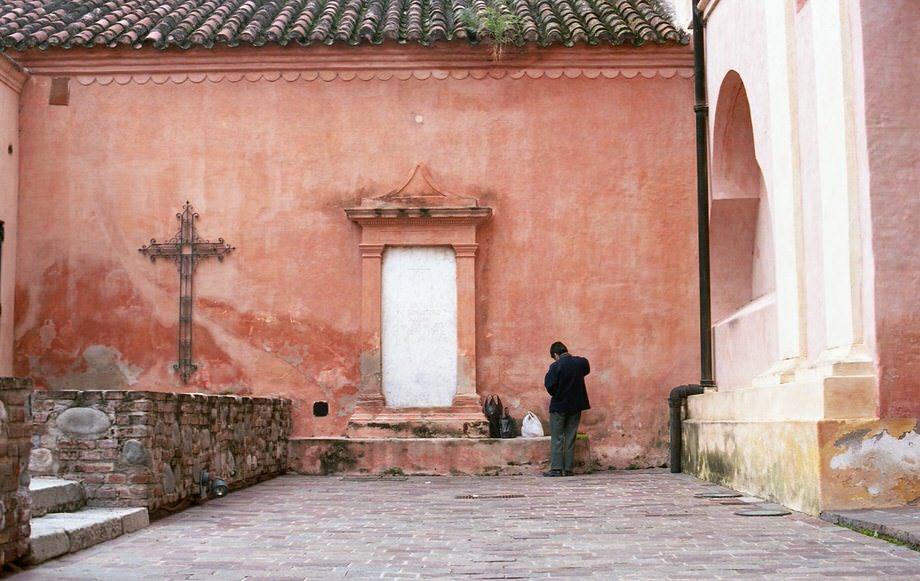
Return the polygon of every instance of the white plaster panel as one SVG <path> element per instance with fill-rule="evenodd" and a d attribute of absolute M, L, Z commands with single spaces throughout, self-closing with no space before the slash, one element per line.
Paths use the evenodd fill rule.
<path fill-rule="evenodd" d="M 382 278 L 382 345 L 383 391 L 387 405 L 394 407 L 438 407 L 451 405 L 457 390 L 457 303 L 456 258 L 452 249 L 445 247 L 395 247 L 386 249 L 383 259 Z"/>

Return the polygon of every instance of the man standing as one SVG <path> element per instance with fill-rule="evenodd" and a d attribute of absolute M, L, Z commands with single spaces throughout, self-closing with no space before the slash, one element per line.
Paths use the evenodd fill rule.
<path fill-rule="evenodd" d="M 551 458 L 550 470 L 542 475 L 549 477 L 573 475 L 574 452 L 577 433 L 582 411 L 590 409 L 584 378 L 590 371 L 590 365 L 586 358 L 569 354 L 566 346 L 561 342 L 556 341 L 550 348 L 550 355 L 554 360 L 545 376 L 544 385 L 551 397 L 550 411 Z"/>

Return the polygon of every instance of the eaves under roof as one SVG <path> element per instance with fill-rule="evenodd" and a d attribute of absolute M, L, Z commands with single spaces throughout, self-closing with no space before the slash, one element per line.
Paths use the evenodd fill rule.
<path fill-rule="evenodd" d="M 461 20 L 460 13 L 470 5 L 482 10 L 488 4 L 483 0 L 0 0 L 0 48 L 19 50 L 82 47 L 130 47 L 180 48 L 251 45 L 368 45 L 417 43 L 424 46 L 447 41 L 475 44 L 476 40 Z M 673 23 L 667 8 L 658 0 L 490 0 L 519 18 L 520 30 L 514 44 L 560 45 L 686 44 L 689 36 Z"/>

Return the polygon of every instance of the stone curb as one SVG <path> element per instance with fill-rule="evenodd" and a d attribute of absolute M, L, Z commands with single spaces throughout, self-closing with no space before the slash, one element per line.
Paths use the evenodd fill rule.
<path fill-rule="evenodd" d="M 900 507 L 902 508 L 849 511 L 821 512 L 820 519 L 838 525 L 846 526 L 887 536 L 906 543 L 915 549 L 920 550 L 920 507 Z"/>

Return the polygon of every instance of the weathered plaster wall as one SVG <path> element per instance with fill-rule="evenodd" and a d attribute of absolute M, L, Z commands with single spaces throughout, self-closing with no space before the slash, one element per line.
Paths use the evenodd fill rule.
<path fill-rule="evenodd" d="M 551 341 L 559 339 L 593 362 L 589 385 L 593 409 L 582 422 L 603 465 L 656 464 L 665 460 L 667 391 L 695 373 L 697 363 L 694 162 L 691 80 L 677 78 L 562 78 L 330 81 L 73 85 L 69 107 L 48 107 L 48 78 L 33 78 L 23 96 L 22 276 L 17 286 L 17 372 L 34 376 L 42 387 L 207 391 L 281 396 L 293 399 L 295 436 L 342 435 L 357 394 L 361 288 L 358 231 L 342 210 L 401 185 L 416 162 L 424 162 L 442 187 L 493 207 L 495 216 L 480 228 L 477 317 L 479 393 L 499 393 L 518 418 L 529 408 L 545 417 L 548 398 L 541 385 Z M 185 388 L 175 378 L 178 273 L 171 263 L 150 264 L 136 250 L 153 236 L 160 240 L 176 232 L 175 213 L 189 199 L 199 213 L 202 237 L 223 237 L 238 249 L 222 263 L 203 261 L 195 275 L 194 359 L 201 367 Z M 329 417 L 311 418 L 312 401 L 330 401 Z"/>
<path fill-rule="evenodd" d="M 0 255 L 0 376 L 8 376 L 12 374 L 14 333 L 13 324 L 13 303 L 15 287 L 17 223 L 17 205 L 19 189 L 19 161 L 20 157 L 19 128 L 20 91 L 26 75 L 4 56 L 0 53 L 0 220 L 3 224 L 5 234 Z"/>
<path fill-rule="evenodd" d="M 920 76 L 907 73 L 920 67 L 920 56 L 915 45 L 920 33 L 920 4 L 907 0 L 897 0 L 880 5 L 863 1 L 861 10 L 865 84 L 865 120 L 869 168 L 872 248 L 875 267 L 875 310 L 879 376 L 879 416 L 884 417 L 920 417 L 920 309 L 916 289 L 920 287 L 920 246 L 916 242 L 920 237 L 920 153 L 916 145 L 920 137 Z"/>
<path fill-rule="evenodd" d="M 142 506 L 152 511 L 201 498 L 201 472 L 207 470 L 210 477 L 223 479 L 232 490 L 284 473 L 288 466 L 288 440 L 291 422 L 291 401 L 278 399 L 134 391 L 64 391 L 36 391 L 33 397 L 33 445 L 31 467 L 33 474 L 50 475 L 83 482 L 89 506 Z"/>

